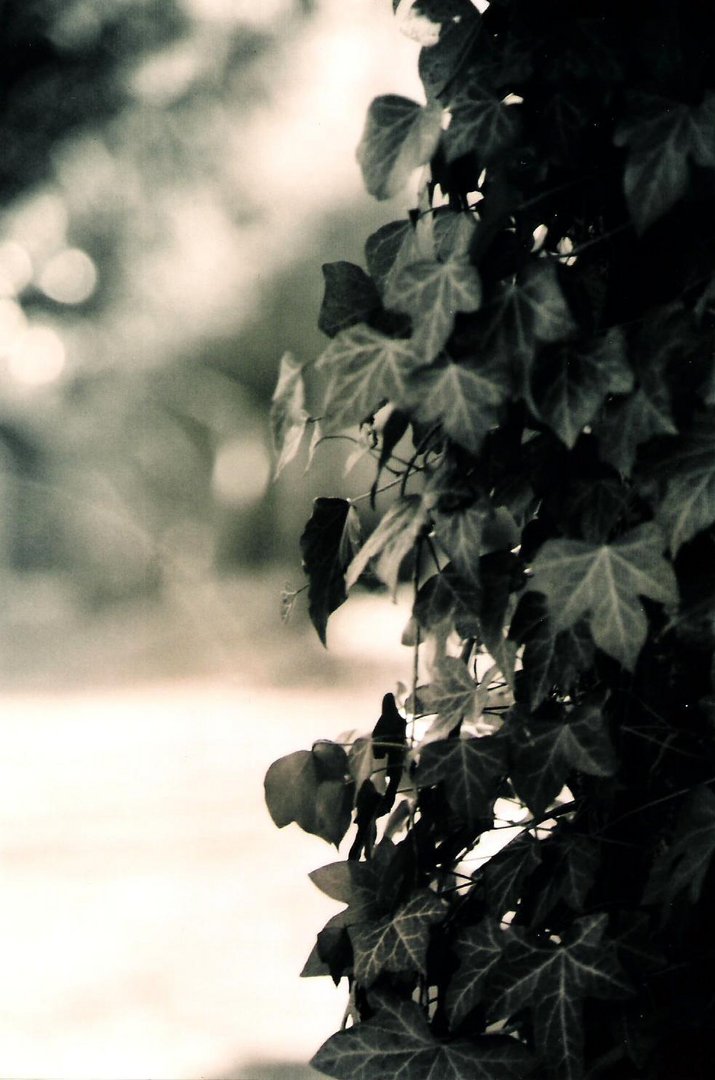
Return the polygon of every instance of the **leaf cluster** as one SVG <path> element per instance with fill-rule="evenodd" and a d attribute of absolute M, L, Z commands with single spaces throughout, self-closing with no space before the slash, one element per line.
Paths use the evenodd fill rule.
<path fill-rule="evenodd" d="M 380 519 L 363 542 L 357 500 L 317 499 L 302 540 L 311 618 L 324 642 L 329 616 L 368 571 L 390 590 L 412 589 L 412 615 L 403 640 L 414 652 L 414 686 L 399 698 L 387 693 L 375 726 L 330 752 L 331 773 L 306 750 L 275 764 L 267 778 L 268 805 L 278 826 L 293 820 L 337 845 L 351 833 L 347 857 L 313 874 L 316 885 L 347 906 L 321 932 L 303 973 L 349 981 L 351 1025 L 327 1040 L 313 1063 L 333 1078 L 534 1077 L 540 1080 L 705 1078 L 715 1059 L 715 858 L 715 772 L 713 662 L 715 632 L 715 23 L 699 4 L 495 0 L 481 13 L 470 0 L 394 0 L 399 23 L 419 43 L 426 105 L 388 94 L 372 103 L 357 155 L 368 190 L 379 199 L 392 197 L 421 169 L 419 201 L 406 220 L 384 224 L 365 244 L 365 267 L 330 263 L 319 325 L 331 339 L 316 364 L 325 377 L 320 426 L 328 434 L 359 427 L 376 465 L 370 500 Z M 274 403 L 276 453 L 283 468 L 311 423 L 301 369 L 286 360 Z"/>

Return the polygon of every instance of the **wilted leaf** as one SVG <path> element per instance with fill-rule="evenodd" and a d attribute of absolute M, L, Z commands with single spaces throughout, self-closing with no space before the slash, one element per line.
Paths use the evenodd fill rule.
<path fill-rule="evenodd" d="M 304 407 L 305 391 L 302 373 L 302 365 L 298 364 L 290 352 L 286 352 L 281 359 L 278 380 L 272 399 L 270 414 L 270 428 L 275 461 L 273 478 L 277 478 L 284 468 L 297 454 L 309 416 Z"/>
<path fill-rule="evenodd" d="M 350 589 L 363 573 L 371 559 L 377 558 L 375 569 L 378 576 L 388 587 L 394 596 L 397 588 L 399 569 L 404 558 L 413 548 L 417 538 L 427 522 L 427 513 L 420 495 L 402 496 L 389 508 L 374 531 L 354 557 L 347 570 L 345 580 L 346 589 Z"/>
<path fill-rule="evenodd" d="M 324 427 L 330 431 L 339 430 L 352 424 L 360 423 L 370 416 L 387 400 L 396 401 L 404 398 L 407 378 L 410 372 L 419 365 L 409 340 L 389 337 L 362 323 L 339 332 L 320 357 L 315 366 L 328 369 L 330 379 L 325 398 Z"/>
<path fill-rule="evenodd" d="M 436 741 L 426 745 L 421 753 L 416 776 L 417 787 L 430 786 L 444 780 L 446 797 L 452 809 L 471 827 L 477 827 L 489 816 L 496 791 L 506 769 L 506 742 L 496 734 L 477 738 L 459 738 Z"/>
<path fill-rule="evenodd" d="M 333 1035 L 320 1049 L 311 1062 L 313 1067 L 338 1080 L 385 1080 L 390 1077 L 399 1077 L 403 1080 L 496 1080 L 517 1080 L 527 1074 L 532 1064 L 532 1056 L 523 1044 L 514 1039 L 501 1036 L 486 1036 L 473 1040 L 460 1039 L 449 1042 L 436 1041 L 419 1006 L 414 1002 L 381 997 L 379 1001 L 379 1009 L 371 1019 Z"/>
<path fill-rule="evenodd" d="M 354 952 L 354 970 L 356 979 L 362 986 L 369 986 L 384 972 L 398 973 L 405 972 L 424 974 L 426 954 L 432 925 L 443 921 L 448 909 L 446 902 L 429 889 L 421 889 L 413 894 L 410 898 L 394 915 L 366 924 L 357 924 L 350 927 L 349 932 Z"/>
<path fill-rule="evenodd" d="M 459 258 L 443 262 L 432 260 L 420 260 L 404 267 L 391 281 L 386 293 L 386 306 L 410 315 L 413 323 L 412 347 L 423 363 L 428 363 L 439 354 L 450 336 L 457 312 L 473 312 L 479 309 L 481 301 L 481 283 L 477 272 L 466 259 Z"/>
<path fill-rule="evenodd" d="M 376 98 L 370 106 L 365 126 L 357 152 L 357 158 L 361 167 L 366 188 L 370 194 L 381 200 L 397 195 L 407 183 L 413 171 L 431 159 L 440 138 L 442 109 L 436 105 L 421 106 L 415 101 L 396 95 L 384 95 Z"/>
<path fill-rule="evenodd" d="M 319 329 L 328 336 L 333 337 L 342 330 L 367 320 L 372 313 L 381 306 L 380 296 L 372 280 L 359 266 L 346 261 L 323 264 L 325 288 L 318 321 Z"/>
<path fill-rule="evenodd" d="M 294 821 L 306 832 L 317 835 L 328 842 L 338 845 L 350 824 L 352 804 L 352 790 L 347 780 L 347 757 L 341 747 L 335 747 L 344 755 L 343 777 L 336 778 L 334 768 L 327 772 L 323 769 L 318 755 L 313 751 L 297 751 L 278 760 L 270 766 L 264 781 L 266 803 L 274 822 L 280 829 Z"/>
<path fill-rule="evenodd" d="M 649 522 L 632 530 L 613 543 L 600 545 L 578 540 L 549 540 L 541 547 L 533 565 L 534 575 L 527 587 L 546 595 L 550 617 L 556 630 L 567 629 L 586 615 L 596 644 L 632 672 L 647 634 L 647 621 L 640 598 L 644 596 L 667 605 L 676 603 L 678 597 L 676 579 L 671 565 L 662 555 L 665 540 L 657 526 Z"/>
<path fill-rule="evenodd" d="M 515 929 L 509 931 L 513 944 L 496 974 L 498 997 L 494 1006 L 494 1015 L 511 1015 L 519 1009 L 528 1007 L 533 1013 L 537 1050 L 559 1080 L 582 1080 L 583 1033 L 582 1012 L 584 998 L 621 999 L 630 995 L 631 989 L 617 963 L 612 946 L 602 940 L 608 919 L 604 913 L 577 919 L 561 944 L 531 941 L 525 932 Z"/>
<path fill-rule="evenodd" d="M 330 614 L 348 598 L 343 576 L 359 544 L 360 528 L 357 512 L 349 500 L 325 497 L 314 499 L 313 512 L 300 539 L 304 570 L 309 579 L 309 610 L 311 619 L 322 642 L 326 643 L 327 622 Z"/>

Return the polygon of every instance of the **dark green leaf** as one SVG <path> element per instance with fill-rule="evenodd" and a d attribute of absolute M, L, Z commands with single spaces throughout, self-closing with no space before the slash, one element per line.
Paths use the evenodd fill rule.
<path fill-rule="evenodd" d="M 481 304 L 481 284 L 478 274 L 466 258 L 456 258 L 444 262 L 422 259 L 406 266 L 389 282 L 385 299 L 387 306 L 411 316 L 413 325 L 412 345 L 415 353 L 423 363 L 429 363 L 441 352 L 451 334 L 456 312 L 475 312 Z"/>
<path fill-rule="evenodd" d="M 577 540 L 549 540 L 541 548 L 533 564 L 534 575 L 527 587 L 546 595 L 549 614 L 555 628 L 560 631 L 576 624 L 583 616 L 587 617 L 596 644 L 632 672 L 647 634 L 647 621 L 640 598 L 645 597 L 669 605 L 677 603 L 677 586 L 672 567 L 662 556 L 664 538 L 656 525 L 648 523 L 632 530 L 613 543 L 599 545 Z"/>
<path fill-rule="evenodd" d="M 496 978 L 501 992 L 494 1006 L 495 1015 L 512 1014 L 522 1008 L 529 1008 L 533 1013 L 537 1050 L 558 1080 L 582 1080 L 583 1031 L 582 1010 L 584 998 L 621 999 L 628 996 L 631 990 L 615 959 L 612 946 L 602 940 L 608 919 L 603 913 L 577 919 L 561 943 L 534 942 L 521 930 L 513 929 L 509 932 L 514 942 L 509 951 L 506 965 L 500 965 Z"/>
<path fill-rule="evenodd" d="M 462 661 L 454 657 L 444 657 L 438 666 L 432 682 L 422 690 L 421 703 L 424 712 L 436 714 L 439 722 L 439 727 L 429 729 L 432 736 L 438 733 L 445 738 L 463 719 L 468 722 L 477 718 L 481 714 L 483 703 L 480 698 L 477 685 Z"/>
<path fill-rule="evenodd" d="M 524 702 L 533 712 L 545 699 L 555 683 L 564 695 L 570 692 L 579 674 L 590 666 L 593 658 L 593 643 L 584 620 L 580 620 L 568 629 L 556 632 L 549 617 L 546 598 L 538 593 L 527 591 L 520 598 L 510 623 L 509 636 L 512 640 L 525 644 L 522 659 L 523 673 L 519 700 Z"/>
<path fill-rule="evenodd" d="M 383 291 L 387 288 L 392 278 L 408 263 L 413 261 L 416 256 L 416 249 L 414 241 L 414 228 L 409 220 L 399 220 L 384 225 L 369 237 L 365 246 L 365 256 L 370 275 L 378 288 Z"/>
<path fill-rule="evenodd" d="M 488 909 L 500 919 L 505 913 L 516 910 L 525 879 L 539 866 L 541 859 L 540 844 L 529 832 L 523 832 L 480 867 L 478 874 L 484 883 Z"/>
<path fill-rule="evenodd" d="M 347 570 L 345 580 L 346 588 L 351 588 L 361 576 L 371 559 L 377 558 L 375 569 L 378 576 L 388 587 L 394 596 L 397 588 L 399 569 L 404 558 L 413 548 L 417 538 L 428 521 L 426 509 L 420 495 L 403 496 L 389 508 L 374 531 L 354 557 Z"/>
<path fill-rule="evenodd" d="M 586 425 L 594 419 L 608 393 L 627 393 L 633 385 L 633 374 L 626 361 L 623 335 L 619 330 L 612 330 L 604 337 L 579 348 L 560 346 L 541 355 L 535 369 L 532 382 L 533 396 L 541 416 L 568 448 L 572 447 Z"/>
<path fill-rule="evenodd" d="M 413 374 L 406 386 L 403 402 L 418 422 L 429 426 L 440 423 L 445 434 L 456 443 L 473 453 L 478 453 L 488 431 L 497 424 L 510 389 L 509 371 L 496 361 L 476 362 L 470 366 L 448 362 L 435 367 L 422 369 Z"/>
<path fill-rule="evenodd" d="M 346 777 L 339 779 L 327 778 L 321 770 L 319 758 L 313 751 L 299 751 L 282 758 L 272 764 L 265 777 L 265 798 L 270 813 L 276 825 L 281 828 L 294 821 L 306 832 L 317 835 L 330 843 L 339 844 L 349 826 L 352 806 L 352 789 Z M 347 756 L 345 756 L 345 773 L 347 773 Z"/>
<path fill-rule="evenodd" d="M 328 336 L 333 337 L 341 331 L 358 323 L 367 321 L 372 313 L 381 306 L 380 296 L 372 280 L 359 266 L 345 261 L 324 264 L 322 268 L 325 282 L 325 289 L 318 321 L 319 329 Z"/>
<path fill-rule="evenodd" d="M 349 932 L 354 952 L 354 976 L 362 986 L 370 986 L 384 972 L 398 973 L 407 972 L 424 974 L 427 948 L 429 944 L 430 926 L 443 921 L 448 909 L 446 902 L 429 889 L 423 889 L 414 893 L 410 898 L 395 914 L 367 924 L 350 925 Z"/>
<path fill-rule="evenodd" d="M 624 179 L 625 191 L 630 213 L 640 233 L 669 210 L 684 194 L 688 181 L 690 156 L 713 165 L 713 138 L 715 134 L 708 111 L 698 111 L 683 103 L 643 94 L 631 98 L 631 113 L 621 124 L 616 133 L 616 144 L 629 146 Z"/>
<path fill-rule="evenodd" d="M 363 323 L 341 331 L 320 356 L 316 366 L 327 369 L 330 379 L 325 399 L 325 415 L 323 423 L 326 430 L 333 431 L 364 421 L 387 400 L 398 401 L 405 397 L 408 374 L 419 365 L 409 340 L 391 338 Z"/>
<path fill-rule="evenodd" d="M 473 86 L 463 89 L 450 100 L 449 109 L 452 117 L 445 139 L 445 151 L 448 161 L 452 161 L 467 153 L 474 152 L 481 166 L 489 165 L 498 158 L 512 145 L 520 130 L 520 116 L 518 106 L 504 103 L 498 96 L 480 87 Z"/>
<path fill-rule="evenodd" d="M 387 199 L 398 194 L 407 183 L 413 171 L 430 160 L 437 146 L 441 132 L 441 108 L 435 105 L 423 107 L 414 101 L 397 95 L 385 95 L 375 99 L 369 108 L 366 123 L 357 152 L 357 156 L 368 192 L 379 199 Z"/>
<path fill-rule="evenodd" d="M 382 997 L 377 1012 L 371 1019 L 333 1035 L 320 1049 L 311 1062 L 312 1066 L 337 1080 L 383 1080 L 399 1076 L 401 1080 L 496 1080 L 518 1080 L 530 1070 L 533 1058 L 524 1045 L 511 1038 L 499 1036 L 485 1036 L 476 1040 L 461 1039 L 450 1042 L 438 1042 L 432 1034 L 420 1006 L 413 1002 Z"/>
<path fill-rule="evenodd" d="M 715 851 L 715 796 L 706 786 L 697 786 L 686 798 L 679 816 L 673 841 L 664 853 L 655 860 L 644 897 L 645 903 L 663 903 L 666 915 L 675 898 L 684 891 L 688 892 L 690 902 L 694 905 L 698 901 L 708 869 Z"/>
<path fill-rule="evenodd" d="M 281 359 L 278 380 L 272 399 L 270 414 L 270 426 L 275 462 L 273 477 L 277 478 L 284 468 L 297 454 L 309 416 L 304 407 L 305 391 L 301 365 L 297 363 L 291 353 L 286 352 Z"/>
<path fill-rule="evenodd" d="M 462 577 L 479 587 L 479 558 L 482 548 L 482 537 L 486 522 L 493 514 L 491 506 L 485 501 L 479 501 L 464 507 L 460 507 L 449 513 L 436 510 L 432 513 L 437 539 Z"/>
<path fill-rule="evenodd" d="M 459 961 L 459 966 L 449 984 L 446 997 L 446 1011 L 451 1028 L 456 1028 L 472 1009 L 483 1000 L 488 980 L 492 970 L 501 958 L 504 944 L 504 934 L 497 919 L 487 917 L 477 926 L 465 928 L 458 933 L 453 944 L 453 949 Z"/>
<path fill-rule="evenodd" d="M 590 775 L 603 777 L 612 775 L 616 771 L 617 763 L 601 709 L 594 705 L 583 705 L 575 708 L 564 719 L 550 720 L 525 717 L 517 710 L 510 721 L 509 730 L 512 741 L 513 765 L 512 779 L 517 792 L 536 817 L 542 815 L 561 792 L 571 771 L 576 770 Z"/>
<path fill-rule="evenodd" d="M 657 510 L 657 516 L 666 533 L 671 551 L 675 554 L 681 546 L 702 530 L 709 527 L 715 520 L 715 417 L 706 415 L 696 419 L 685 437 L 667 460 L 665 494 Z"/>
<path fill-rule="evenodd" d="M 309 610 L 311 619 L 321 640 L 325 644 L 328 617 L 347 599 L 344 575 L 359 544 L 360 528 L 356 510 L 349 500 L 323 497 L 314 500 L 313 512 L 300 539 L 304 570 L 309 579 Z"/>
<path fill-rule="evenodd" d="M 489 818 L 496 791 L 505 771 L 506 745 L 502 738 L 490 735 L 478 738 L 460 738 L 437 741 L 429 744 L 422 750 L 416 776 L 417 787 L 431 786 L 444 780 L 446 797 L 452 809 L 471 827 L 477 827 Z"/>
<path fill-rule="evenodd" d="M 563 832 L 547 841 L 551 851 L 550 874 L 545 886 L 540 891 L 530 915 L 532 924 L 548 922 L 548 916 L 559 901 L 564 901 L 573 911 L 582 912 L 587 894 L 593 885 L 601 856 L 598 843 L 589 837 Z"/>

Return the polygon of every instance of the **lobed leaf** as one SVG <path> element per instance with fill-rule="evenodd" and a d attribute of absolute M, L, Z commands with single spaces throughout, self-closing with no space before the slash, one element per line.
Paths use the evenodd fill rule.
<path fill-rule="evenodd" d="M 448 909 L 446 902 L 429 889 L 421 889 L 414 893 L 410 898 L 395 914 L 367 924 L 356 924 L 348 927 L 354 953 L 354 976 L 362 986 L 371 986 L 382 973 L 389 972 L 397 974 L 405 972 L 426 974 L 426 955 L 430 937 L 430 927 L 443 921 Z"/>
<path fill-rule="evenodd" d="M 398 194 L 407 183 L 413 171 L 430 160 L 435 151 L 440 138 L 442 109 L 434 104 L 423 107 L 416 102 L 398 95 L 385 95 L 376 98 L 370 106 L 357 153 L 367 191 L 377 199 L 384 200 Z"/>
<path fill-rule="evenodd" d="M 402 1080 L 495 1080 L 518 1080 L 530 1071 L 533 1059 L 526 1047 L 515 1039 L 501 1036 L 485 1036 L 475 1040 L 460 1039 L 449 1042 L 439 1042 L 432 1034 L 420 1006 L 413 1002 L 383 996 L 378 999 L 378 1009 L 372 1018 L 331 1036 L 310 1062 L 313 1067 L 338 1080 L 384 1080 L 388 1077 L 398 1077 Z"/>
<path fill-rule="evenodd" d="M 368 320 L 371 314 L 381 307 L 380 296 L 374 283 L 361 267 L 346 261 L 323 264 L 322 268 L 325 286 L 323 299 L 318 320 L 319 329 L 329 337 L 334 337 L 341 331 L 354 325 Z"/>
<path fill-rule="evenodd" d="M 453 945 L 453 950 L 459 961 L 459 966 L 449 983 L 445 1004 L 448 1019 L 451 1028 L 456 1028 L 475 1006 L 482 1003 L 491 973 L 502 957 L 505 937 L 498 919 L 487 917 L 479 925 L 464 928 L 456 935 Z"/>
<path fill-rule="evenodd" d="M 646 523 L 630 531 L 612 544 L 597 544 L 576 540 L 549 540 L 541 548 L 533 564 L 534 574 L 527 587 L 546 595 L 549 614 L 557 631 L 574 626 L 583 616 L 587 617 L 596 645 L 632 672 L 647 634 L 647 620 L 639 597 L 646 597 L 667 605 L 676 604 L 678 595 L 675 576 L 671 564 L 661 556 L 666 541 L 655 523 Z"/>
<path fill-rule="evenodd" d="M 452 331 L 456 312 L 475 312 L 481 304 L 481 283 L 477 272 L 466 258 L 455 258 L 444 262 L 433 260 L 421 260 L 405 266 L 389 283 L 385 298 L 387 306 L 410 315 L 413 323 L 412 348 L 423 363 L 429 363 L 442 351 Z"/>
<path fill-rule="evenodd" d="M 323 424 L 327 431 L 340 430 L 350 425 L 363 422 L 388 400 L 397 401 L 405 397 L 408 375 L 420 364 L 409 341 L 405 339 L 391 338 L 365 324 L 361 323 L 340 332 L 320 356 L 316 366 L 327 369 L 330 377 L 324 403 L 325 413 Z"/>
<path fill-rule="evenodd" d="M 393 596 L 396 592 L 400 565 L 412 548 L 427 522 L 427 514 L 422 498 L 417 495 L 401 496 L 387 511 L 376 528 L 354 557 L 347 568 L 345 580 L 346 589 L 350 589 L 358 580 L 372 559 L 377 558 L 375 569 L 378 576 L 388 587 Z"/>
<path fill-rule="evenodd" d="M 425 746 L 421 753 L 415 779 L 418 787 L 430 786 L 441 782 L 445 783 L 445 794 L 451 808 L 471 828 L 477 828 L 489 817 L 498 786 L 506 770 L 506 743 L 498 734 L 474 738 L 459 738 L 435 741 Z"/>

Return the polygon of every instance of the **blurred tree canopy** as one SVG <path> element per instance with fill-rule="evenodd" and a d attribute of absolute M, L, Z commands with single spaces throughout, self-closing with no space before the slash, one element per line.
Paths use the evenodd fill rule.
<path fill-rule="evenodd" d="M 258 210 L 242 190 L 236 167 L 247 116 L 270 101 L 271 57 L 279 57 L 280 42 L 311 18 L 312 4 L 296 0 L 278 6 L 279 18 L 261 21 L 202 19 L 199 5 L 167 0 L 1 0 L 0 5 L 0 322 L 0 489 L 4 510 L 0 532 L 0 570 L 7 596 L 38 582 L 61 588 L 82 605 L 152 593 L 174 572 L 200 574 L 218 563 L 262 557 L 280 542 L 276 501 L 259 507 L 268 472 L 263 416 L 280 341 L 268 341 L 254 318 L 241 349 L 239 331 L 248 301 L 236 296 L 234 321 L 216 318 L 227 305 L 238 235 L 249 235 Z M 290 310 L 315 334 L 299 298 Z"/>

